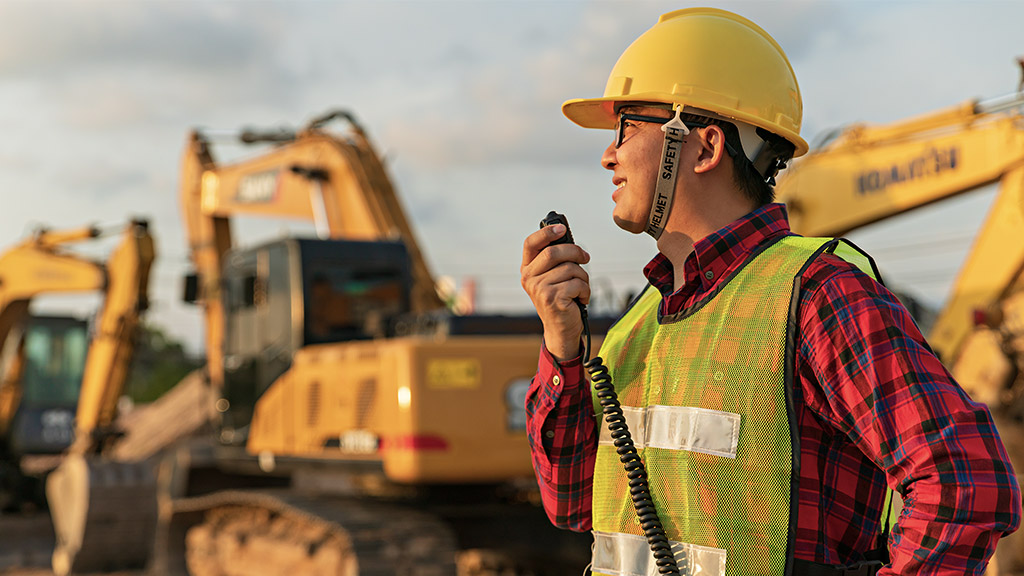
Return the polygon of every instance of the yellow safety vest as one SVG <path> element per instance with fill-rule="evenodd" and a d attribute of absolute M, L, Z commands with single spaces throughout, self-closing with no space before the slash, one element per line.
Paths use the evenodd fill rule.
<path fill-rule="evenodd" d="M 706 299 L 673 316 L 658 318 L 661 295 L 649 287 L 606 336 L 600 352 L 610 370 L 633 440 L 648 471 L 652 497 L 682 573 L 713 576 L 787 573 L 787 562 L 791 558 L 798 478 L 794 471 L 798 442 L 792 397 L 794 346 L 791 328 L 796 314 L 796 283 L 804 267 L 823 251 L 834 252 L 876 277 L 870 258 L 839 240 L 788 236 L 765 247 Z M 655 574 L 654 561 L 630 498 L 627 479 L 606 426 L 601 421 L 593 490 L 593 523 L 595 539 L 592 573 L 619 576 Z M 602 413 L 595 394 L 595 414 Z"/>

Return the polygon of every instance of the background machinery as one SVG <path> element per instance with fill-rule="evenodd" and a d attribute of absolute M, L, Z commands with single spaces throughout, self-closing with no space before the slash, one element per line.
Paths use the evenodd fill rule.
<path fill-rule="evenodd" d="M 229 165 L 215 162 L 209 140 L 199 133 L 190 134 L 183 161 L 182 204 L 195 274 L 186 279 L 186 300 L 202 305 L 206 325 L 207 377 L 214 396 L 216 431 L 207 438 L 184 443 L 164 460 L 159 477 L 159 519 L 151 570 L 161 574 L 230 574 L 577 574 L 589 560 L 591 538 L 554 529 L 539 506 L 525 431 L 524 392 L 535 371 L 541 328 L 537 317 L 453 316 L 443 307 L 427 264 L 380 160 L 360 126 L 347 113 L 333 112 L 312 121 L 300 132 L 242 132 L 242 142 L 270 144 L 269 151 Z M 284 237 L 251 247 L 237 247 L 232 238 L 232 219 L 242 215 L 299 219 L 314 223 L 317 238 Z M 95 566 L 76 560 L 86 552 L 85 546 L 58 550 L 74 569 L 87 570 Z M 344 135 L 326 131 L 326 123 L 343 120 L 349 129 Z M 81 533 L 68 541 L 86 542 Z"/>
<path fill-rule="evenodd" d="M 787 203 L 793 232 L 810 236 L 837 236 L 866 225 L 998 182 L 996 198 L 944 305 L 927 336 L 928 342 L 963 388 L 976 400 L 988 404 L 1018 474 L 1024 473 L 1024 243 L 1024 96 L 1020 93 L 986 102 L 976 101 L 888 125 L 874 126 L 859 124 L 843 129 L 835 138 L 798 161 L 781 175 L 776 191 L 780 201 Z M 1024 574 L 1024 536 L 1019 532 L 1001 541 L 989 574 Z"/>
<path fill-rule="evenodd" d="M 3 346 L 0 389 L 0 462 L 2 469 L 0 492 L 12 521 L 27 523 L 4 539 L 4 554 L 50 553 L 52 536 L 39 539 L 32 512 L 47 506 L 42 484 L 72 443 L 86 439 L 99 448 L 118 435 L 112 425 L 117 401 L 124 384 L 134 346 L 134 331 L 140 313 L 146 308 L 148 275 L 153 256 L 152 240 L 145 221 L 132 221 L 120 231 L 120 240 L 104 262 L 96 261 L 72 250 L 72 246 L 95 241 L 105 233 L 93 227 L 62 231 L 42 230 L 0 255 L 0 342 Z M 101 307 L 92 323 L 71 317 L 30 315 L 30 307 L 36 296 L 85 292 L 101 295 Z"/>
<path fill-rule="evenodd" d="M 40 479 L 54 459 L 44 459 L 42 465 L 22 462 L 35 456 L 61 454 L 74 439 L 75 415 L 99 433 L 107 433 L 118 394 L 97 397 L 87 395 L 81 404 L 79 398 L 84 378 L 104 380 L 96 389 L 121 390 L 134 344 L 132 339 L 101 330 L 104 320 L 122 322 L 125 317 L 135 317 L 146 307 L 146 284 L 152 255 L 140 256 L 134 248 L 141 242 L 151 243 L 146 222 L 134 221 L 122 231 L 122 240 L 105 262 L 98 262 L 70 251 L 68 246 L 96 240 L 102 233 L 97 227 L 62 231 L 41 230 L 0 255 L 0 342 L 3 346 L 0 391 L 0 446 L 6 471 L 3 477 L 24 488 L 26 480 L 39 485 L 38 494 L 13 495 L 17 490 L 0 490 L 11 508 L 29 502 L 42 505 Z M 29 309 L 34 298 L 44 294 L 101 293 L 102 300 L 95 337 L 90 338 L 87 321 L 65 316 L 32 316 Z M 137 288 L 128 294 L 111 288 L 125 282 L 132 282 Z M 23 473 L 26 465 L 32 472 L 27 478 Z"/>

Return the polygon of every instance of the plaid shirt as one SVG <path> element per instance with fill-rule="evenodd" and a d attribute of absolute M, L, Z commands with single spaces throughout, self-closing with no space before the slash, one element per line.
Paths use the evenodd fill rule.
<path fill-rule="evenodd" d="M 800 444 L 799 511 L 795 545 L 795 557 L 832 565 L 860 561 L 864 552 L 875 547 L 887 482 L 905 497 L 905 508 L 890 536 L 891 566 L 878 574 L 981 574 L 1000 537 L 1015 530 L 1021 521 L 1021 494 L 1014 472 L 987 408 L 970 400 L 927 346 L 917 326 L 893 294 L 859 270 L 835 256 L 824 255 L 811 264 L 802 276 L 798 315 L 799 325 L 794 394 Z M 598 438 L 589 389 L 579 357 L 559 365 L 543 346 L 538 369 L 527 396 L 528 433 L 545 509 L 554 525 L 578 531 L 591 529 L 591 490 Z M 759 244 L 790 233 L 784 205 L 771 203 L 696 243 L 684 266 L 685 284 L 673 294 L 673 267 L 660 253 L 643 270 L 651 284 L 662 293 L 661 313 L 674 314 L 714 290 Z"/>

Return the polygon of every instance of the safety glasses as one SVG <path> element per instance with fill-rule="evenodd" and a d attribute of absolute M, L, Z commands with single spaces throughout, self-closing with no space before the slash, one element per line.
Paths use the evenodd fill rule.
<path fill-rule="evenodd" d="M 731 124 L 710 119 L 706 122 L 694 121 L 692 117 L 682 120 L 689 129 L 706 127 L 712 124 L 721 126 L 726 136 L 725 148 L 728 154 L 734 159 L 737 155 L 737 147 L 736 143 L 739 139 L 735 127 Z M 669 122 L 672 118 L 658 117 L 625 113 L 620 113 L 618 118 L 615 148 L 618 149 L 624 141 L 626 127 L 632 122 L 644 122 L 663 125 Z"/>
<path fill-rule="evenodd" d="M 619 148 L 623 142 L 625 137 L 625 129 L 627 125 L 632 122 L 644 122 L 662 125 L 670 121 L 671 117 L 666 118 L 625 113 L 620 113 L 618 119 L 616 131 L 616 140 L 615 149 Z"/>

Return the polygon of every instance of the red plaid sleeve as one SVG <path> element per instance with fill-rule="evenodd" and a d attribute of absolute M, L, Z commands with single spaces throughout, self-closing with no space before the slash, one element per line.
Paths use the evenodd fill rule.
<path fill-rule="evenodd" d="M 591 493 L 598 436 L 589 387 L 585 378 L 581 357 L 559 364 L 542 345 L 537 372 L 528 391 L 526 403 L 528 437 L 543 504 L 549 518 L 555 526 L 576 531 L 585 531 L 591 528 Z"/>
<path fill-rule="evenodd" d="M 883 470 L 889 485 L 904 496 L 905 508 L 890 536 L 891 565 L 878 574 L 948 575 L 981 574 L 1000 537 L 1015 530 L 1020 523 L 1021 495 L 1014 473 L 988 408 L 969 399 L 929 348 L 908 312 L 889 291 L 847 264 L 829 257 L 803 277 L 804 296 L 801 300 L 801 388 L 806 406 L 830 428 L 842 433 L 815 447 L 812 442 L 802 448 L 807 462 L 809 450 L 819 452 L 814 460 L 827 467 L 844 443 L 851 443 L 867 458 L 846 458 L 845 468 L 822 478 L 828 498 L 819 511 L 827 525 L 829 517 L 843 518 L 847 528 L 833 532 L 840 542 L 822 542 L 822 535 L 803 533 L 800 539 L 826 549 L 841 550 L 859 538 L 869 538 L 881 510 L 863 506 L 878 479 L 874 465 Z M 802 438 L 815 437 L 803 431 Z"/>

